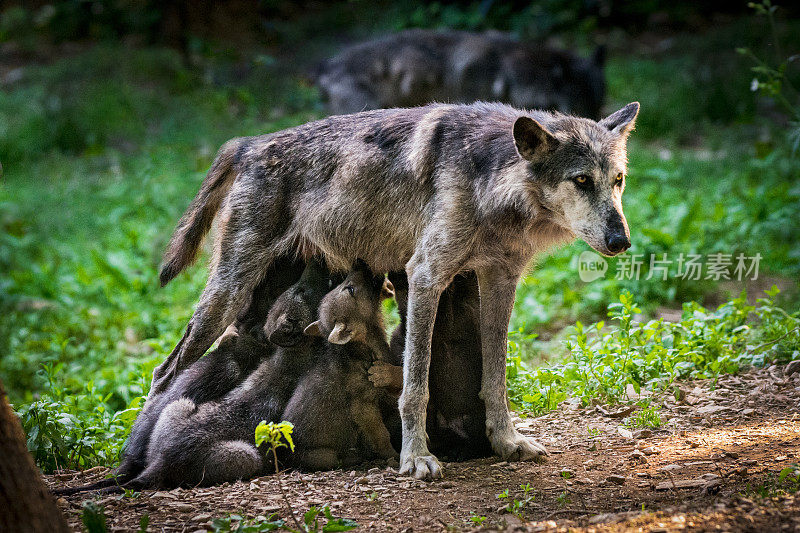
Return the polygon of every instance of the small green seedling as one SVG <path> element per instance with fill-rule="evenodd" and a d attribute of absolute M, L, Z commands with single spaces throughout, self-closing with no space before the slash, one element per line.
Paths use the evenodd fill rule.
<path fill-rule="evenodd" d="M 487 516 L 479 515 L 474 512 L 472 512 L 469 518 L 472 523 L 478 526 L 480 526 L 487 520 Z"/>
<path fill-rule="evenodd" d="M 284 447 L 288 447 L 293 453 L 295 447 L 292 439 L 293 425 L 292 423 L 285 421 L 277 423 L 261 421 L 258 425 L 255 431 L 255 445 L 259 447 L 266 442 L 272 454 L 276 473 L 279 471 L 277 453 L 277 449 Z"/>

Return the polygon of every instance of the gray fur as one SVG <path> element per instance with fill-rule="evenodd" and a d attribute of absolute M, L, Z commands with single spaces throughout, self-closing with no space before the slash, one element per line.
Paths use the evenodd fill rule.
<path fill-rule="evenodd" d="M 479 100 L 503 101 L 519 108 L 544 109 L 573 113 L 598 119 L 605 95 L 605 81 L 603 73 L 604 51 L 601 47 L 591 58 L 581 58 L 567 51 L 521 43 L 507 35 L 494 31 L 480 34 L 458 31 L 441 31 L 412 29 L 350 46 L 320 65 L 316 74 L 316 82 L 332 113 L 343 114 L 372 109 L 415 106 L 437 101 L 470 103 Z"/>
<path fill-rule="evenodd" d="M 391 293 L 383 276 L 375 276 L 363 265 L 351 272 L 343 282 L 322 300 L 319 320 L 307 329 L 315 335 L 328 339 L 323 357 L 319 358 L 319 364 L 301 380 L 282 417 L 294 425 L 295 453 L 286 458 L 290 464 L 307 470 L 330 469 L 340 466 L 350 466 L 376 457 L 386 459 L 397 455 L 391 443 L 390 434 L 383 421 L 379 404 L 385 392 L 374 386 L 368 377 L 368 370 L 376 360 L 383 361 L 390 356 L 381 310 L 381 299 Z"/>
<path fill-rule="evenodd" d="M 386 458 L 396 455 L 378 408 L 379 392 L 368 379 L 367 370 L 374 360 L 385 357 L 389 350 L 380 312 L 380 300 L 383 277 L 375 278 L 363 268 L 353 272 L 321 301 L 319 321 L 313 322 L 320 299 L 330 286 L 322 268 L 312 264 L 298 283 L 285 292 L 270 312 L 270 316 L 289 316 L 296 337 L 291 345 L 279 348 L 241 384 L 220 401 L 198 405 L 186 398 L 173 401 L 164 409 L 153 429 L 147 453 L 147 467 L 137 478 L 124 485 L 131 488 L 145 488 L 204 485 L 249 478 L 267 472 L 270 465 L 264 459 L 265 451 L 256 449 L 253 443 L 255 428 L 261 420 L 272 421 L 287 420 L 295 424 L 296 452 L 285 459 L 290 465 L 311 470 L 353 464 L 376 457 Z M 353 334 L 344 344 L 333 344 L 324 340 L 345 331 Z M 312 325 L 323 334 L 323 338 L 303 336 L 303 330 Z M 276 321 L 267 320 L 267 328 L 272 339 Z M 354 287 L 354 297 L 345 290 L 346 286 Z M 281 338 L 288 343 L 289 337 L 285 331 Z M 309 277 L 310 269 L 318 274 Z"/>
<path fill-rule="evenodd" d="M 603 254 L 614 255 L 631 245 L 621 203 L 627 159 L 626 142 L 639 106 L 631 103 L 622 114 L 631 120 L 609 124 L 571 116 L 538 111 L 525 112 L 500 104 L 479 103 L 470 105 L 432 105 L 420 108 L 380 110 L 329 118 L 265 136 L 239 139 L 231 169 L 223 172 L 231 181 L 222 211 L 208 283 L 181 342 L 154 374 L 154 389 L 163 390 L 183 370 L 200 357 L 235 317 L 277 256 L 323 257 L 330 268 L 346 270 L 360 257 L 377 273 L 405 269 L 409 282 L 407 329 L 404 359 L 404 387 L 400 403 L 403 432 L 401 471 L 423 478 L 441 476 L 441 468 L 425 443 L 425 419 L 432 332 L 440 295 L 459 272 L 476 272 L 480 291 L 481 340 L 483 359 L 481 396 L 486 405 L 486 431 L 495 452 L 507 459 L 529 459 L 545 453 L 540 445 L 520 435 L 513 427 L 506 402 L 505 363 L 507 329 L 517 282 L 534 255 L 579 236 Z M 175 238 L 166 257 L 194 257 L 194 243 Z M 216 172 L 212 172 L 198 195 L 205 198 L 208 187 L 219 186 Z M 189 210 L 205 210 L 207 205 L 195 200 Z M 525 128 L 514 128 L 518 120 L 526 121 Z M 197 219 L 189 212 L 183 220 Z M 182 226 L 179 232 L 196 231 Z"/>
<path fill-rule="evenodd" d="M 259 461 L 253 461 L 253 443 L 255 427 L 261 420 L 278 421 L 302 377 L 319 363 L 322 342 L 305 336 L 304 329 L 316 319 L 317 309 L 323 297 L 343 277 L 329 274 L 323 266 L 311 260 L 298 281 L 282 293 L 269 310 L 264 326 L 264 334 L 277 346 L 269 350 L 270 356 L 262 358 L 257 368 L 218 401 L 200 403 L 184 398 L 169 403 L 160 414 L 149 438 L 146 454 L 146 470 L 124 485 L 131 488 L 168 487 L 203 484 L 207 485 L 258 475 L 268 466 L 261 462 L 262 453 L 258 453 Z M 251 331 L 240 336 L 253 338 L 257 332 Z"/>
<path fill-rule="evenodd" d="M 479 398 L 482 372 L 482 360 L 480 330 L 480 304 L 477 279 L 473 271 L 457 275 L 440 297 L 432 336 L 429 378 L 430 399 L 428 404 L 426 426 L 432 452 L 452 460 L 460 460 L 490 456 L 493 450 L 486 434 L 485 403 Z M 394 287 L 401 322 L 391 337 L 392 361 L 401 361 L 405 345 L 408 290 L 408 282 L 405 272 L 393 272 L 388 276 Z M 386 365 L 376 365 L 370 371 L 376 385 L 396 387 L 398 396 L 402 389 L 402 367 L 390 367 L 399 369 L 399 376 Z"/>

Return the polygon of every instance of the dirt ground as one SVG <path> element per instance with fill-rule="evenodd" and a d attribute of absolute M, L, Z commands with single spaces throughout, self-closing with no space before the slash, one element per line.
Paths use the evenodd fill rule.
<path fill-rule="evenodd" d="M 549 448 L 550 456 L 545 463 L 509 463 L 491 459 L 445 464 L 445 479 L 426 483 L 399 476 L 389 467 L 304 474 L 292 471 L 280 474 L 291 505 L 299 518 L 312 505 L 329 505 L 334 515 L 354 519 L 364 531 L 470 531 L 475 529 L 521 531 L 800 531 L 800 493 L 792 494 L 777 477 L 781 469 L 800 461 L 800 373 L 797 363 L 791 367 L 773 367 L 720 378 L 716 386 L 709 380 L 680 384 L 684 398 L 661 397 L 663 426 L 657 429 L 626 428 L 623 423 L 626 409 L 598 406 L 582 409 L 568 402 L 547 415 L 518 421 L 519 430 L 535 436 Z M 207 488 L 146 491 L 131 496 L 80 494 L 57 500 L 73 528 L 80 531 L 82 503 L 94 498 L 104 507 L 111 531 L 137 531 L 142 515 L 149 514 L 149 531 L 206 531 L 212 519 L 234 513 L 250 518 L 272 515 L 289 518 L 275 475 L 248 481 Z M 78 485 L 104 478 L 108 469 L 99 469 L 46 476 L 50 488 Z M 520 501 L 516 514 L 508 511 L 514 500 Z M 530 485 L 527 497 L 520 485 Z M 498 498 L 507 488 L 509 498 Z"/>

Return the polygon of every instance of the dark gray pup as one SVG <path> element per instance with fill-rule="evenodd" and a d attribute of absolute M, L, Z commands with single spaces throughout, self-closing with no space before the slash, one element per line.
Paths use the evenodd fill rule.
<path fill-rule="evenodd" d="M 501 104 L 478 103 L 470 105 L 434 105 L 418 108 L 382 110 L 332 117 L 268 135 L 232 140 L 223 146 L 201 188 L 183 216 L 165 255 L 160 281 L 167 283 L 192 262 L 217 210 L 222 210 L 209 279 L 182 341 L 154 373 L 154 390 L 165 390 L 177 375 L 199 358 L 235 318 L 276 258 L 296 253 L 302 258 L 323 257 L 330 268 L 345 271 L 361 257 L 374 272 L 407 271 L 409 286 L 403 393 L 399 401 L 402 426 L 401 472 L 424 478 L 441 476 L 441 466 L 428 449 L 425 436 L 431 339 L 440 296 L 458 273 L 475 271 L 479 285 L 482 358 L 481 397 L 486 407 L 486 432 L 495 453 L 508 460 L 528 460 L 546 453 L 540 444 L 521 435 L 514 427 L 507 404 L 505 380 L 507 330 L 518 281 L 535 254 L 580 237 L 602 254 L 615 255 L 630 247 L 628 226 L 621 209 L 627 160 L 627 140 L 640 106 L 633 102 L 599 122 L 557 113 L 518 110 Z"/>
<path fill-rule="evenodd" d="M 604 48 L 598 48 L 591 58 L 582 58 L 568 51 L 522 43 L 505 34 L 496 31 L 481 33 L 412 29 L 347 47 L 338 54 L 320 64 L 314 77 L 330 111 L 336 115 L 382 108 L 418 106 L 433 102 L 469 103 L 479 100 L 502 101 L 519 108 L 555 110 L 598 119 L 605 97 Z"/>
<path fill-rule="evenodd" d="M 332 469 L 338 466 L 349 466 L 377 458 L 386 459 L 397 456 L 382 418 L 379 404 L 385 392 L 375 387 L 368 377 L 368 370 L 373 362 L 387 360 L 389 352 L 381 309 L 381 300 L 393 295 L 391 285 L 382 275 L 376 276 L 362 263 L 354 269 L 341 284 L 324 297 L 320 307 L 319 318 L 305 330 L 309 334 L 327 339 L 324 355 L 318 359 L 319 364 L 301 380 L 282 418 L 294 424 L 295 453 L 286 458 L 289 464 L 308 470 Z"/>
<path fill-rule="evenodd" d="M 318 306 L 324 296 L 341 276 L 330 275 L 326 268 L 311 260 L 298 281 L 281 294 L 269 311 L 264 328 L 269 341 L 276 346 L 268 358 L 262 358 L 257 368 L 223 398 L 218 401 L 199 404 L 186 397 L 173 401 L 165 407 L 153 427 L 146 456 L 147 467 L 139 476 L 123 485 L 127 488 L 141 488 L 210 485 L 232 480 L 252 477 L 265 471 L 264 454 L 254 448 L 254 430 L 261 420 L 278 421 L 302 377 L 319 363 L 323 340 L 307 337 L 303 330 L 316 320 Z"/>
<path fill-rule="evenodd" d="M 492 449 L 486 433 L 485 403 L 479 398 L 482 369 L 478 283 L 474 271 L 457 275 L 441 296 L 433 329 L 429 378 L 429 397 L 426 425 L 431 452 L 451 460 L 462 460 L 491 456 Z M 389 279 L 393 284 L 401 321 L 391 338 L 391 360 L 402 360 L 405 343 L 407 315 L 408 281 L 405 272 L 389 273 Z M 402 389 L 402 368 L 377 362 L 370 370 L 371 379 L 376 386 Z"/>

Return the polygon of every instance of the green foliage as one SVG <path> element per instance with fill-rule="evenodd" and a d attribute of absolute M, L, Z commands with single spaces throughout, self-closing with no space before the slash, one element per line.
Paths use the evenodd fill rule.
<path fill-rule="evenodd" d="M 505 490 L 497 495 L 497 498 L 503 500 L 509 500 L 505 508 L 506 511 L 522 519 L 522 513 L 528 504 L 535 499 L 535 494 L 532 493 L 532 488 L 530 484 L 521 484 L 519 498 L 512 498 L 507 488 Z"/>
<path fill-rule="evenodd" d="M 569 395 L 579 398 L 585 405 L 594 399 L 611 403 L 623 402 L 627 397 L 626 389 L 630 383 L 637 393 L 644 389 L 663 393 L 676 379 L 717 377 L 720 373 L 736 372 L 743 367 L 788 359 L 788 353 L 794 358 L 800 358 L 800 332 L 798 314 L 790 315 L 775 305 L 778 289 L 773 289 L 766 299 L 759 299 L 759 308 L 747 304 L 744 294 L 711 312 L 695 303 L 685 303 L 682 321 L 675 323 L 653 320 L 643 323 L 634 323 L 634 316 L 640 311 L 630 293 L 622 292 L 619 303 L 609 305 L 609 315 L 615 325 L 607 328 L 603 321 L 586 328 L 578 321 L 567 343 L 568 354 L 562 362 L 530 371 L 525 370 L 512 342 L 508 359 L 509 396 L 515 408 L 537 413 L 552 409 Z M 655 423 L 657 413 L 645 410 L 637 416 L 643 416 L 642 422 Z M 775 337 L 754 346 L 751 341 L 763 338 L 766 332 Z M 759 320 L 755 325 L 747 322 L 752 318 Z"/>
<path fill-rule="evenodd" d="M 83 503 L 81 519 L 85 528 L 88 533 L 105 533 L 108 531 L 104 509 L 100 504 L 92 500 L 88 500 Z"/>
<path fill-rule="evenodd" d="M 348 531 L 358 527 L 358 523 L 351 519 L 334 517 L 329 506 L 320 507 L 312 506 L 303 516 L 303 522 L 298 524 L 299 528 L 292 528 L 283 519 L 277 519 L 275 514 L 265 518 L 261 517 L 253 519 L 247 519 L 235 513 L 224 518 L 215 518 L 210 525 L 215 533 L 256 533 L 268 531 L 282 530 L 294 533 L 332 533 Z"/>
<path fill-rule="evenodd" d="M 661 427 L 663 423 L 662 421 L 657 407 L 652 405 L 643 408 L 632 416 L 627 418 L 625 422 L 625 426 L 632 428 L 653 428 L 653 429 Z"/>
<path fill-rule="evenodd" d="M 792 63 L 800 59 L 799 55 L 794 55 L 787 58 L 783 56 L 780 37 L 776 27 L 775 14 L 779 7 L 769 0 L 764 0 L 758 3 L 751 2 L 747 5 L 754 10 L 757 15 L 767 17 L 776 59 L 772 60 L 762 58 L 750 48 L 743 47 L 736 49 L 738 53 L 749 58 L 755 65 L 750 69 L 755 76 L 751 85 L 751 90 L 756 91 L 775 100 L 793 120 L 792 129 L 789 135 L 795 152 L 800 144 L 800 93 L 794 88 L 787 72 Z"/>
<path fill-rule="evenodd" d="M 470 521 L 475 525 L 481 527 L 487 519 L 487 517 L 483 515 L 479 515 L 473 512 L 472 512 L 469 517 Z"/>
<path fill-rule="evenodd" d="M 778 482 L 784 484 L 788 491 L 794 493 L 800 491 L 800 465 L 795 463 L 781 470 L 778 476 Z"/>
<path fill-rule="evenodd" d="M 285 421 L 277 423 L 261 421 L 256 428 L 255 433 L 255 445 L 258 447 L 265 443 L 267 444 L 270 450 L 276 450 L 282 447 L 287 447 L 294 451 L 294 444 L 291 436 L 293 431 L 293 424 L 289 422 Z"/>
<path fill-rule="evenodd" d="M 302 527 L 299 531 L 306 532 L 324 532 L 322 533 L 348 531 L 358 527 L 358 523 L 351 519 L 334 517 L 328 505 L 321 508 L 313 506 L 304 514 Z M 320 518 L 324 518 L 324 524 L 320 524 Z"/>
<path fill-rule="evenodd" d="M 764 480 L 757 485 L 753 486 L 748 483 L 744 492 L 745 495 L 752 496 L 757 496 L 763 498 L 773 498 L 788 494 L 793 494 L 800 491 L 800 465 L 794 463 L 777 473 L 769 472 Z"/>
<path fill-rule="evenodd" d="M 92 381 L 86 384 L 84 391 L 78 394 L 70 394 L 51 380 L 48 395 L 21 408 L 18 413 L 22 425 L 27 435 L 27 445 L 39 466 L 49 473 L 57 468 L 80 469 L 100 464 L 106 465 L 115 463 L 118 459 L 121 447 L 144 400 L 143 396 L 136 396 L 124 410 L 114 410 L 109 401 L 113 393 L 103 394 L 98 391 Z M 49 364 L 45 371 L 50 375 L 55 371 Z"/>

